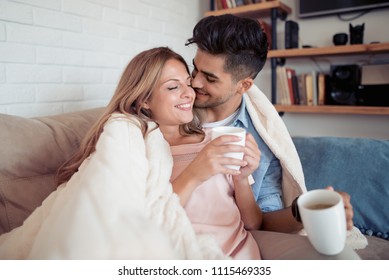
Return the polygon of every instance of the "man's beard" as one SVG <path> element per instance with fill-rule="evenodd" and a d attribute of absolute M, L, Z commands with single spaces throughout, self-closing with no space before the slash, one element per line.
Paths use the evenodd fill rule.
<path fill-rule="evenodd" d="M 217 107 L 225 102 L 226 101 L 222 100 L 218 99 L 220 100 L 213 100 L 209 101 L 209 100 L 204 102 L 204 101 L 195 100 L 194 105 L 195 108 L 205 109 L 208 108 L 213 108 Z"/>
<path fill-rule="evenodd" d="M 203 109 L 210 108 L 214 108 L 219 106 L 227 102 L 233 95 L 234 94 L 229 94 L 222 97 L 214 98 L 208 98 L 208 99 L 204 101 L 196 98 L 194 103 L 194 107 L 197 108 Z M 207 96 L 210 97 L 210 95 Z"/>

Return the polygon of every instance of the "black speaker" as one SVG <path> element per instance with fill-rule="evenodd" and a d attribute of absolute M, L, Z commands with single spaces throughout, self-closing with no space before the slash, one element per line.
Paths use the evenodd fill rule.
<path fill-rule="evenodd" d="M 331 105 L 357 105 L 357 96 L 356 96 L 360 82 L 361 77 L 360 72 L 360 67 L 357 65 L 335 65 L 331 67 L 330 72 L 330 76 L 329 89 L 327 93 L 326 100 L 326 104 Z"/>
<path fill-rule="evenodd" d="M 299 48 L 298 43 L 299 27 L 297 22 L 290 20 L 289 20 L 285 22 L 285 49 Z"/>
<path fill-rule="evenodd" d="M 364 106 L 385 106 L 385 107 L 389 106 L 389 84 L 383 84 L 379 85 L 361 85 L 358 87 L 357 94 L 357 105 Z"/>

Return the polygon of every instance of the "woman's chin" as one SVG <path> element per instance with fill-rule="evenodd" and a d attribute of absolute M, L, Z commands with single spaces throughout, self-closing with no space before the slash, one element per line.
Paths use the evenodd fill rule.
<path fill-rule="evenodd" d="M 193 119 L 193 115 L 190 117 L 189 117 L 182 119 L 182 123 L 180 124 L 185 124 L 190 123 Z"/>

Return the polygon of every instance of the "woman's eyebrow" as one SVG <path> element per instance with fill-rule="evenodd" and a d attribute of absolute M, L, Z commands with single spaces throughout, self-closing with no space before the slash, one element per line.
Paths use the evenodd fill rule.
<path fill-rule="evenodd" d="M 161 83 L 164 84 L 171 81 L 178 82 L 180 82 L 180 79 L 178 78 L 170 78 L 166 80 Z M 192 77 L 189 75 L 186 80 L 191 80 Z"/>

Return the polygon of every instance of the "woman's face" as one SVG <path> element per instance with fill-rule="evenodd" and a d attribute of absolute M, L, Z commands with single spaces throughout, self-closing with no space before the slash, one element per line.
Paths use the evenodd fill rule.
<path fill-rule="evenodd" d="M 166 63 L 162 70 L 161 76 L 157 84 L 155 89 L 152 93 L 150 100 L 145 103 L 144 107 L 151 111 L 152 119 L 157 122 L 160 126 L 165 125 L 178 125 L 188 123 L 193 119 L 192 107 L 195 99 L 195 93 L 191 86 L 191 77 L 188 73 L 185 66 L 179 61 L 175 59 L 169 59 Z"/>

